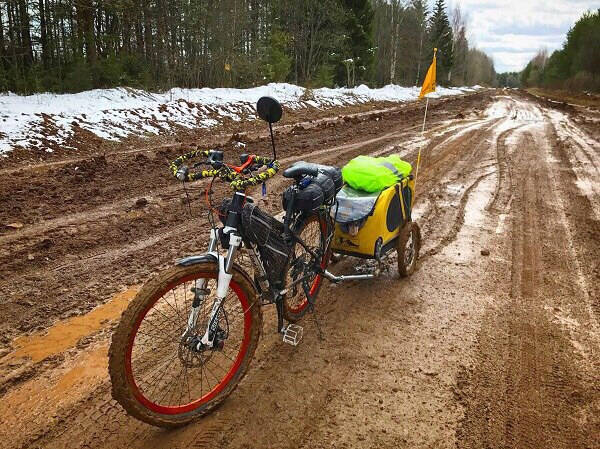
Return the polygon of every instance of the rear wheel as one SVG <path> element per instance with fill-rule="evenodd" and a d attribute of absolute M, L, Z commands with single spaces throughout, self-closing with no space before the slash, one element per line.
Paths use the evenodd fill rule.
<path fill-rule="evenodd" d="M 261 327 L 260 308 L 250 282 L 236 267 L 228 294 L 220 311 L 214 348 L 203 347 L 199 342 L 207 326 L 217 287 L 218 265 L 212 261 L 187 267 L 177 266 L 167 270 L 144 286 L 125 311 L 114 333 L 109 353 L 109 367 L 113 397 L 133 416 L 150 424 L 163 427 L 181 426 L 207 413 L 220 403 L 233 391 L 245 374 L 256 348 Z M 203 283 L 206 294 L 200 306 L 195 329 L 187 330 L 187 322 L 194 294 L 191 290 L 199 285 Z"/>
<path fill-rule="evenodd" d="M 302 245 L 295 243 L 289 267 L 287 271 L 285 286 L 291 290 L 285 295 L 283 311 L 285 319 L 290 322 L 297 322 L 307 311 L 311 302 L 315 299 L 320 289 L 323 279 L 322 275 L 316 273 L 310 267 L 312 259 L 310 255 Z M 312 215 L 297 223 L 292 229 L 319 258 L 321 268 L 327 268 L 328 256 L 325 252 L 327 225 L 325 218 L 318 215 Z M 293 282 L 302 278 L 306 279 L 290 287 Z"/>
<path fill-rule="evenodd" d="M 419 225 L 415 222 L 411 221 L 405 224 L 399 235 L 397 247 L 398 259 L 398 269 L 400 277 L 405 277 L 409 276 L 414 272 L 419 254 L 421 243 L 421 235 Z"/>

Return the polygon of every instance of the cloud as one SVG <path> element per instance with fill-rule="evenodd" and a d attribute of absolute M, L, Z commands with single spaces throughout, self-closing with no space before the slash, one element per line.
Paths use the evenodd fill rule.
<path fill-rule="evenodd" d="M 494 60 L 497 72 L 512 71 L 520 71 L 540 48 L 547 48 L 549 52 L 561 48 L 568 31 L 585 11 L 598 9 L 598 0 L 451 0 L 447 2 L 450 12 L 456 4 L 460 6 L 467 19 L 467 32 L 470 44 L 487 52 Z"/>
<path fill-rule="evenodd" d="M 563 26 L 545 26 L 538 24 L 500 24 L 490 29 L 490 33 L 498 35 L 512 34 L 513 35 L 535 36 L 558 35 L 562 35 L 566 32 Z"/>

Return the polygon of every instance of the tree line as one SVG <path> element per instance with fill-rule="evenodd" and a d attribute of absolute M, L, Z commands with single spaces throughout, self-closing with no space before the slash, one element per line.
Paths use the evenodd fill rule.
<path fill-rule="evenodd" d="M 537 86 L 556 88 L 565 88 L 571 90 L 581 90 L 600 91 L 600 10 L 585 13 L 568 32 L 562 49 L 554 51 L 549 57 L 547 50 L 541 49 L 520 74 L 521 84 L 526 87 Z"/>
<path fill-rule="evenodd" d="M 75 92 L 96 88 L 128 86 L 159 90 L 175 87 L 247 87 L 274 81 L 286 81 L 311 87 L 352 86 L 364 83 L 374 86 L 389 84 L 419 85 L 431 60 L 434 48 L 438 48 L 438 83 L 445 85 L 495 84 L 494 62 L 481 51 L 470 47 L 466 37 L 466 21 L 458 7 L 449 13 L 443 0 L 436 0 L 431 11 L 424 0 L 58 0 L 5 0 L 0 3 L 0 91 L 30 93 L 42 91 Z"/>

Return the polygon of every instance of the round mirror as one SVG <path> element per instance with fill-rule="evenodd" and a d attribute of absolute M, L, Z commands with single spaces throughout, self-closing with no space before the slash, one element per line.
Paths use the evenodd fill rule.
<path fill-rule="evenodd" d="M 260 118 L 265 121 L 269 123 L 274 123 L 280 120 L 282 115 L 282 108 L 279 102 L 272 97 L 264 96 L 259 99 L 256 106 L 257 112 Z"/>

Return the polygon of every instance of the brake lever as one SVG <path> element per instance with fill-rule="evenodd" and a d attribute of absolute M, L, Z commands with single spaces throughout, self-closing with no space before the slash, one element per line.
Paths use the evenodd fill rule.
<path fill-rule="evenodd" d="M 183 165 L 177 170 L 176 175 L 177 179 L 181 181 L 186 181 L 188 177 L 189 173 L 189 168 L 185 165 Z"/>

